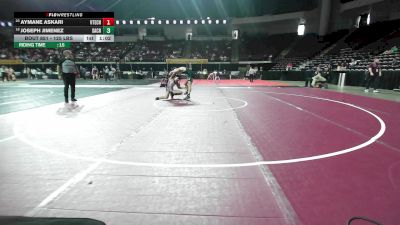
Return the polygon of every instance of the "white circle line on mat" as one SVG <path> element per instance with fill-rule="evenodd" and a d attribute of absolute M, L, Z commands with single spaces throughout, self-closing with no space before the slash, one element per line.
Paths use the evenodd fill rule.
<path fill-rule="evenodd" d="M 104 163 L 114 164 L 119 165 L 152 167 L 175 168 L 223 168 L 244 167 L 266 165 L 286 164 L 304 162 L 328 158 L 346 154 L 363 148 L 373 143 L 385 133 L 386 127 L 385 123 L 380 117 L 369 111 L 359 106 L 330 99 L 322 98 L 318 97 L 294 94 L 273 92 L 253 91 L 254 92 L 267 93 L 285 95 L 309 98 L 332 102 L 348 106 L 367 113 L 375 118 L 380 123 L 380 129 L 377 134 L 376 134 L 367 141 L 358 145 L 345 149 L 330 153 L 306 157 L 289 159 L 283 160 L 261 161 L 242 163 L 220 164 L 178 164 L 158 163 L 136 162 L 113 160 L 102 158 L 96 158 L 80 156 L 57 151 L 39 145 L 31 141 L 22 134 L 18 128 L 14 125 L 13 132 L 18 138 L 25 143 L 41 151 L 51 153 L 56 155 L 73 159 L 82 160 L 90 162 L 96 162 L 100 161 Z"/>

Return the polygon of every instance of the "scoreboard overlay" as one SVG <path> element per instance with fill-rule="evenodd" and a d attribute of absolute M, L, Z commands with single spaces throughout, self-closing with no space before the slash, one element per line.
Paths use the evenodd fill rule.
<path fill-rule="evenodd" d="M 69 48 L 72 42 L 114 42 L 114 12 L 14 12 L 14 48 Z"/>

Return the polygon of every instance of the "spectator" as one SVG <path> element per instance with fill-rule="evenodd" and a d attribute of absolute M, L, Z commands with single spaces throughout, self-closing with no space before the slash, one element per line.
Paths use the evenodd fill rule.
<path fill-rule="evenodd" d="M 51 77 L 51 76 L 53 72 L 51 68 L 49 67 L 45 69 L 47 70 L 45 71 L 47 76 L 50 77 Z"/>
<path fill-rule="evenodd" d="M 305 78 L 305 86 L 303 87 L 312 87 L 311 84 L 313 72 L 311 71 L 306 71 L 305 73 L 306 77 Z"/>
<path fill-rule="evenodd" d="M 294 65 L 290 62 L 287 64 L 286 71 L 288 71 L 292 70 L 293 66 Z"/>
<path fill-rule="evenodd" d="M 31 70 L 32 79 L 36 79 L 37 77 L 37 73 L 38 73 L 37 69 L 34 68 L 32 69 Z"/>
<path fill-rule="evenodd" d="M 398 50 L 397 46 L 393 46 L 391 49 L 391 53 L 394 54 L 395 54 L 399 51 Z"/>
<path fill-rule="evenodd" d="M 391 63 L 391 65 L 394 69 L 396 67 L 397 63 L 397 59 L 395 58 L 394 57 Z"/>
<path fill-rule="evenodd" d="M 80 66 L 80 75 L 85 81 L 86 79 L 86 69 L 82 66 Z"/>

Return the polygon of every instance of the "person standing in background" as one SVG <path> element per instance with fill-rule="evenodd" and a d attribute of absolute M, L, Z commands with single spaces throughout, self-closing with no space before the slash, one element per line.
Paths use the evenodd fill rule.
<path fill-rule="evenodd" d="M 254 66 L 250 66 L 248 73 L 249 78 L 250 82 L 254 82 L 254 78 L 257 72 L 257 70 Z"/>
<path fill-rule="evenodd" d="M 192 70 L 192 66 L 190 64 L 188 68 L 186 71 L 187 79 L 185 83 L 186 91 L 185 95 L 186 94 L 187 96 L 183 99 L 187 100 L 190 100 L 190 95 L 192 90 L 193 78 L 194 74 Z"/>
<path fill-rule="evenodd" d="M 112 65 L 110 68 L 109 78 L 113 78 L 114 81 L 117 80 L 116 74 L 116 70 Z"/>
<path fill-rule="evenodd" d="M 108 67 L 109 66 L 105 66 L 105 68 L 103 69 L 104 75 L 104 77 L 105 81 L 110 80 L 109 75 L 110 71 Z"/>
<path fill-rule="evenodd" d="M 92 76 L 93 80 L 95 80 L 99 79 L 99 77 L 98 72 L 99 72 L 96 66 L 93 66 L 92 71 Z"/>
<path fill-rule="evenodd" d="M 366 87 L 364 91 L 365 92 L 369 92 L 369 89 L 371 85 L 373 89 L 374 94 L 380 92 L 376 89 L 377 83 L 376 85 L 378 76 L 381 77 L 382 73 L 381 68 L 379 63 L 379 59 L 376 58 L 369 66 L 368 69 L 369 75 L 367 78 Z"/>
<path fill-rule="evenodd" d="M 26 67 L 26 71 L 27 77 L 28 79 L 32 79 L 31 75 L 31 71 L 30 67 Z"/>
<path fill-rule="evenodd" d="M 10 69 L 8 67 L 4 67 L 3 80 L 4 83 L 4 80 L 9 81 L 8 77 L 9 75 Z"/>
<path fill-rule="evenodd" d="M 80 72 L 79 70 L 80 74 L 80 77 L 84 79 L 85 81 L 86 79 L 86 69 L 82 66 L 80 66 Z"/>
<path fill-rule="evenodd" d="M 6 74 L 5 76 L 6 72 L 5 69 L 7 68 L 5 66 L 1 66 L 0 69 L 0 75 L 3 82 L 4 82 L 4 79 L 6 78 Z"/>

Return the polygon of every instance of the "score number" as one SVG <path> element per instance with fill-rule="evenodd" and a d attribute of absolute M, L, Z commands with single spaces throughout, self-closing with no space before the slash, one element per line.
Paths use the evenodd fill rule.
<path fill-rule="evenodd" d="M 109 35 L 114 34 L 114 27 L 112 26 L 104 26 L 103 29 L 103 34 L 105 34 Z"/>
<path fill-rule="evenodd" d="M 103 26 L 114 26 L 114 18 L 103 18 Z"/>

